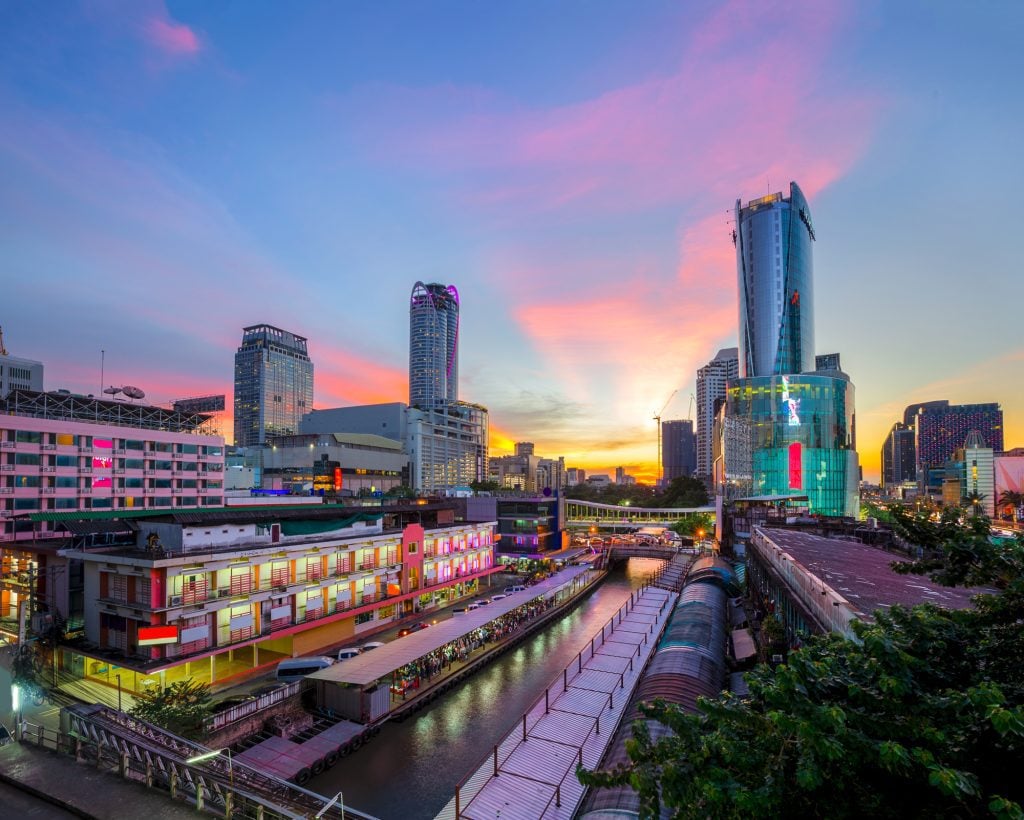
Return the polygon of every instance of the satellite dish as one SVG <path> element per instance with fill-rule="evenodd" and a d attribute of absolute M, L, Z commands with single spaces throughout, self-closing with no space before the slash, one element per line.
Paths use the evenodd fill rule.
<path fill-rule="evenodd" d="M 122 388 L 124 395 L 132 399 L 141 399 L 145 397 L 144 391 L 139 388 L 129 385 L 127 385 Z"/>
<path fill-rule="evenodd" d="M 122 392 L 122 388 L 118 387 L 112 385 L 104 389 L 103 392 L 112 396 L 116 396 L 118 394 Z"/>

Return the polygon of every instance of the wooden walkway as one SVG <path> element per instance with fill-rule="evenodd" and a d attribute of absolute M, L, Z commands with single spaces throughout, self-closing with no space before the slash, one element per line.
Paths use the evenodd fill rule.
<path fill-rule="evenodd" d="M 455 796 L 438 815 L 436 820 L 570 820 L 585 794 L 575 775 L 577 765 L 596 768 L 615 731 L 631 695 L 665 625 L 677 593 L 651 586 L 637 591 L 582 650 L 577 657 L 549 687 L 486 759 L 457 787 Z"/>

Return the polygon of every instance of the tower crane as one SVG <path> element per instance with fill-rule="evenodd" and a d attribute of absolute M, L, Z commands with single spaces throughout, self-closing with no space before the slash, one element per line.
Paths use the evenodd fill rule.
<path fill-rule="evenodd" d="M 656 486 L 660 487 L 662 479 L 662 444 L 661 415 L 668 406 L 679 390 L 675 388 L 665 402 L 661 410 L 656 413 L 653 418 L 657 426 L 657 482 Z"/>

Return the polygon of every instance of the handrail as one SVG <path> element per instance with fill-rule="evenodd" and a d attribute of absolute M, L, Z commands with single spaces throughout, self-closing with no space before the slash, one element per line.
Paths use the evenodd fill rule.
<path fill-rule="evenodd" d="M 569 681 L 582 674 L 583 654 L 588 649 L 585 643 L 575 661 L 567 665 L 559 676 L 555 677 L 551 682 L 515 723 L 511 724 L 503 742 L 494 746 L 492 751 L 479 760 L 456 785 L 455 790 L 456 820 L 459 820 L 462 788 L 482 769 L 488 757 L 494 757 L 494 771 L 499 770 L 515 751 L 521 741 L 516 739 L 511 749 L 499 763 L 498 756 L 499 748 L 506 742 L 516 737 L 514 730 L 516 725 L 522 722 L 523 740 L 548 711 L 547 707 L 550 689 L 562 678 L 563 691 L 567 690 Z M 655 571 L 630 594 L 630 598 L 610 617 L 608 623 L 603 623 L 600 632 L 602 646 L 606 641 L 605 629 L 611 624 L 613 634 L 615 617 L 620 616 L 624 612 L 628 615 L 631 605 L 634 610 L 646 590 L 654 586 L 652 582 L 659 571 Z M 577 748 L 582 762 L 583 747 L 593 732 L 600 733 L 600 715 L 595 718 L 595 724 L 587 733 L 581 745 L 567 744 Z M 527 728 L 528 717 L 540 707 L 542 699 L 546 710 Z M 588 661 L 596 655 L 595 644 L 599 634 L 595 632 L 589 643 L 590 651 Z M 568 771 L 556 786 L 556 799 L 561 796 L 557 793 L 568 775 Z M 574 665 L 578 667 L 570 678 L 569 669 Z M 613 695 L 609 694 L 609 708 L 612 708 Z M 664 600 L 658 614 L 659 619 L 664 609 Z M 476 791 L 466 805 L 478 795 L 480 790 Z M 646 633 L 643 642 L 647 642 Z M 641 648 L 638 643 L 638 653 Z M 556 800 L 556 806 L 561 804 Z"/>

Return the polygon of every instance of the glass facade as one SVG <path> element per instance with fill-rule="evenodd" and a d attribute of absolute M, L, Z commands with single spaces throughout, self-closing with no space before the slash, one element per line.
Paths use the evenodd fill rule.
<path fill-rule="evenodd" d="M 425 410 L 441 408 L 458 400 L 458 359 L 459 297 L 455 286 L 417 282 L 412 291 L 410 303 L 410 343 L 409 364 L 410 406 Z"/>
<path fill-rule="evenodd" d="M 810 512 L 831 516 L 856 516 L 859 511 L 859 468 L 855 437 L 854 386 L 844 377 L 807 374 L 740 379 L 730 385 L 727 391 L 726 415 L 749 435 L 751 495 L 807 494 Z"/>
<path fill-rule="evenodd" d="M 808 205 L 797 183 L 791 183 L 789 199 L 777 193 L 749 202 L 745 207 L 736 202 L 734 241 L 736 245 L 739 301 L 740 373 L 745 378 L 804 372 L 814 366 L 813 285 L 812 242 L 815 238 Z"/>
<path fill-rule="evenodd" d="M 234 392 L 234 433 L 236 445 L 242 447 L 259 445 L 276 436 L 297 434 L 302 415 L 312 410 L 313 394 L 313 365 L 309 358 L 305 338 L 268 325 L 245 327 L 242 342 L 235 355 Z"/>

